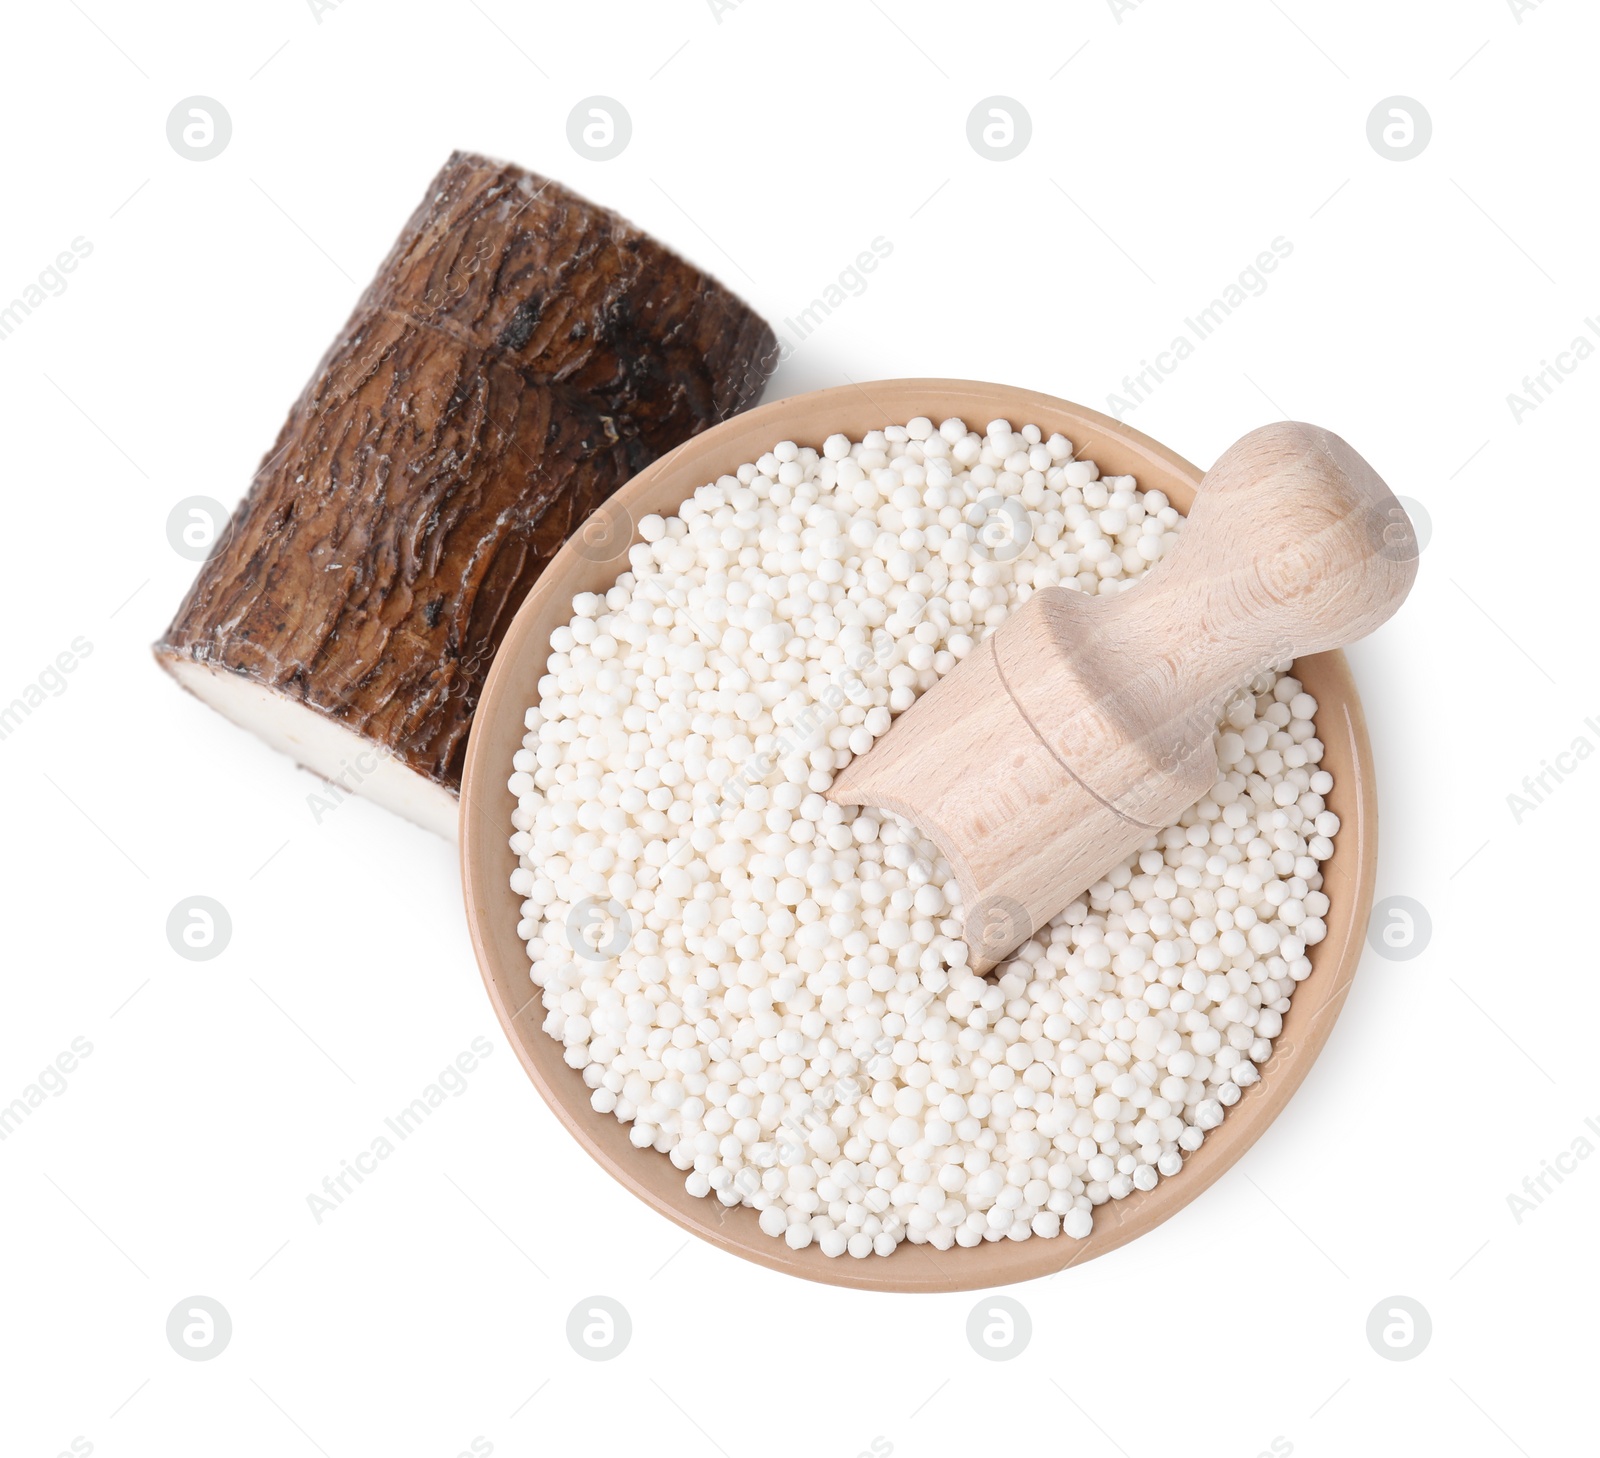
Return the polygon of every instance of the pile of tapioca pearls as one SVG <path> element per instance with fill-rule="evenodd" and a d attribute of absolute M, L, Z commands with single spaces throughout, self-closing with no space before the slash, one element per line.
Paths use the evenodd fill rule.
<path fill-rule="evenodd" d="M 1046 926 L 986 980 L 968 970 L 955 878 L 930 841 L 891 814 L 825 802 L 833 776 L 1036 589 L 1052 583 L 1103 594 L 1122 590 L 1172 547 L 1183 521 L 1163 496 L 1074 457 L 1071 441 L 995 420 L 984 433 L 919 419 L 813 450 L 788 442 L 695 492 L 671 518 L 649 517 L 614 588 L 574 599 L 572 621 L 558 629 L 512 777 L 520 927 L 547 1013 L 543 1026 L 592 1090 L 593 1107 L 629 1125 L 633 1144 L 668 1156 L 693 1194 L 755 1208 L 767 1234 L 832 1255 L 888 1255 L 904 1239 L 943 1249 L 991 1240 L 1087 1236 L 1096 1207 L 1171 1178 L 1259 1074 L 1329 908 L 1319 874 L 1337 833 L 1311 699 L 1294 679 L 1270 673 L 1243 688 L 1218 728 L 1219 779 L 1208 795 Z"/>

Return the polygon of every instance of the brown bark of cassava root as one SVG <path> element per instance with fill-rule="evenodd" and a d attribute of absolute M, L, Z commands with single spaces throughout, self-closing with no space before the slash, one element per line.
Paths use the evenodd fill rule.
<path fill-rule="evenodd" d="M 447 829 L 448 802 L 423 794 L 420 814 L 395 784 L 390 761 L 453 795 L 478 693 L 512 613 L 561 544 L 608 495 L 655 457 L 756 399 L 777 360 L 774 332 L 733 294 L 610 212 L 516 167 L 457 153 L 441 171 L 306 388 L 155 652 L 187 687 L 347 789 L 336 751 L 368 744 L 387 768 L 361 788 L 436 828 Z M 350 742 L 319 724 L 295 732 L 295 706 L 359 736 Z M 239 678 L 288 704 L 245 689 Z"/>

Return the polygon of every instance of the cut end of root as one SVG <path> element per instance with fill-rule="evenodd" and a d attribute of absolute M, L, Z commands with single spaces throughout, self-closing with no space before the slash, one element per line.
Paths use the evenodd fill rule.
<path fill-rule="evenodd" d="M 328 796 L 361 796 L 448 840 L 455 840 L 458 832 L 458 797 L 408 767 L 383 746 L 357 734 L 326 715 L 289 696 L 245 676 L 157 650 L 157 660 L 190 693 L 273 748 L 328 782 Z"/>

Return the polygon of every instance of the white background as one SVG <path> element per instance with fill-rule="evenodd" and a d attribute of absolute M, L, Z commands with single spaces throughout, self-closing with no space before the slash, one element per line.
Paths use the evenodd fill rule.
<path fill-rule="evenodd" d="M 1593 649 L 1595 359 L 1519 425 L 1505 398 L 1600 312 L 1594 172 L 1599 15 L 1578 0 L 1394 0 L 1058 3 L 749 0 L 718 18 L 705 0 L 572 5 L 350 0 L 317 19 L 304 3 L 51 3 L 10 8 L 3 43 L 6 202 L 0 304 L 81 236 L 94 252 L 1 346 L 8 588 L 0 699 L 9 702 L 79 635 L 93 653 L 1 746 L 8 953 L 0 986 L 0 1103 L 81 1036 L 94 1052 L 0 1147 L 0 1452 L 49 1458 L 80 1438 L 101 1455 L 453 1455 L 469 1450 L 838 1455 L 1050 1448 L 1090 1456 L 1406 1453 L 1566 1455 L 1591 1450 L 1599 1157 L 1585 1162 L 1518 1224 L 1506 1199 L 1600 1115 L 1595 1043 L 1594 831 L 1600 763 L 1590 759 L 1519 825 L 1506 797 L 1600 715 Z M 357 801 L 315 823 L 309 778 L 177 690 L 148 655 L 195 570 L 167 545 L 167 513 L 188 495 L 236 501 L 296 393 L 440 163 L 458 146 L 521 162 L 612 205 L 727 281 L 775 323 L 798 312 L 877 235 L 893 255 L 782 367 L 767 395 L 914 373 L 1006 380 L 1097 406 L 1278 236 L 1294 254 L 1130 419 L 1199 463 L 1285 411 L 1341 432 L 1432 520 L 1417 587 L 1402 615 L 1352 654 L 1377 747 L 1384 825 L 1378 896 L 1408 895 L 1431 912 L 1432 942 L 1406 962 L 1368 954 L 1341 1023 L 1295 1103 L 1229 1177 L 1168 1225 L 1092 1266 L 1011 1292 L 1032 1315 L 1032 1344 L 1009 1364 L 980 1361 L 964 1335 L 975 1295 L 893 1299 L 794 1282 L 689 1240 L 590 1166 L 524 1078 L 490 1013 L 464 932 L 453 847 Z M 478 1035 L 495 1047 L 467 1088 L 319 1226 L 305 1198 Z M 568 1310 L 596 1292 L 626 1305 L 634 1338 L 614 1362 L 580 1361 L 564 1337 Z M 234 1336 L 213 1362 L 181 1361 L 163 1334 L 173 1304 L 199 1292 L 228 1308 Z M 163 931 L 170 908 L 197 893 L 228 907 L 233 940 L 213 962 L 180 960 Z M 586 161 L 567 143 L 567 113 L 595 92 L 623 102 L 634 138 L 615 161 Z M 983 160 L 966 141 L 968 111 L 998 93 L 1028 109 L 1033 141 L 1014 162 Z M 174 104 L 199 92 L 227 107 L 233 141 L 205 164 L 177 156 L 164 130 Z M 1366 1341 L 1368 1311 L 1393 1294 L 1423 1303 L 1434 1335 L 1415 1361 L 1384 1361 Z M 1368 144 L 1368 112 L 1400 93 L 1432 114 L 1432 145 L 1402 164 Z"/>

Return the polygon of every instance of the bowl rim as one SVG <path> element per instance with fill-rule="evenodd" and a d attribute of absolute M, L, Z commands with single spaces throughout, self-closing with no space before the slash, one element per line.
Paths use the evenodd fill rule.
<path fill-rule="evenodd" d="M 496 1017 L 519 1061 L 558 1120 L 607 1173 L 646 1204 L 693 1235 L 764 1267 L 825 1284 L 875 1291 L 940 1292 L 979 1289 L 1045 1277 L 1113 1251 L 1179 1213 L 1234 1165 L 1283 1111 L 1328 1039 L 1360 960 L 1373 898 L 1378 840 L 1375 774 L 1366 720 L 1344 653 L 1329 652 L 1298 660 L 1293 670 L 1318 703 L 1317 729 L 1335 782 L 1327 804 L 1341 818 L 1333 855 L 1323 866 L 1328 935 L 1309 952 L 1313 971 L 1297 988 L 1260 1080 L 1249 1087 L 1175 1177 L 1164 1177 L 1154 1189 L 1098 1206 L 1089 1237 L 1005 1239 L 942 1251 L 905 1240 L 890 1257 L 826 1257 L 814 1243 L 798 1251 L 759 1230 L 757 1211 L 688 1194 L 681 1173 L 663 1154 L 632 1146 L 626 1126 L 589 1106 L 589 1090 L 542 1027 L 542 1005 L 517 928 L 520 898 L 509 889 L 512 797 L 506 785 L 548 651 L 549 629 L 569 619 L 573 594 L 605 589 L 624 571 L 643 516 L 670 513 L 699 487 L 786 440 L 817 447 L 836 429 L 858 440 L 865 431 L 927 415 L 936 423 L 953 415 L 979 428 L 998 417 L 1063 433 L 1107 475 L 1133 474 L 1142 490 L 1159 489 L 1186 512 L 1204 473 L 1162 444 L 1096 410 L 1038 392 L 989 382 L 909 378 L 854 383 L 772 401 L 723 421 L 661 457 L 618 490 L 564 544 L 519 608 L 495 656 L 474 716 L 464 767 L 459 820 L 462 885 L 470 937 Z"/>

